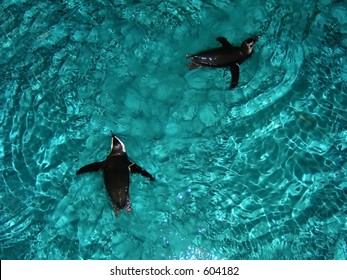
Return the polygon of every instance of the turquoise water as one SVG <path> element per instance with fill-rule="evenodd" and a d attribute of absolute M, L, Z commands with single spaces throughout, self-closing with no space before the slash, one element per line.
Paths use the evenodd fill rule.
<path fill-rule="evenodd" d="M 347 259 L 347 164 L 346 159 L 347 137 L 347 92 L 346 88 L 347 6 L 345 1 L 253 1 L 194 0 L 170 1 L 76 1 L 42 1 L 2 0 L 0 14 L 1 131 L 0 230 L 0 259 Z M 123 210 L 119 218 L 115 217 L 100 174 L 75 175 L 76 170 L 87 163 L 103 160 L 110 151 L 110 129 L 126 143 L 129 156 L 156 177 L 155 183 L 137 175 L 132 175 L 131 194 L 133 213 L 128 216 Z M 185 55 L 218 46 L 215 37 L 224 36 L 235 45 L 256 34 L 263 35 L 256 44 L 254 55 L 241 66 L 239 87 L 229 91 L 230 72 L 222 69 L 201 69 L 187 71 Z"/>

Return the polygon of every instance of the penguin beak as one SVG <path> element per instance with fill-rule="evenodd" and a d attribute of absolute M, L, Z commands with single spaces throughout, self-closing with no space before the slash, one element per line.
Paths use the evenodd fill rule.
<path fill-rule="evenodd" d="M 254 45 L 261 36 L 259 35 L 255 36 L 252 38 L 251 44 L 250 42 L 250 46 L 252 49 Z"/>

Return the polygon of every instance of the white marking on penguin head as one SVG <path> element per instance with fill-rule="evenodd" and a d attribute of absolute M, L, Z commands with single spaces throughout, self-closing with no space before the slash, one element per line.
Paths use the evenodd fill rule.
<path fill-rule="evenodd" d="M 251 38 L 250 38 L 246 40 L 242 43 L 242 52 L 248 54 L 248 55 L 252 53 L 255 43 L 260 37 L 261 36 L 256 36 Z"/>
<path fill-rule="evenodd" d="M 125 154 L 126 150 L 124 143 L 117 137 L 113 134 L 112 133 L 111 150 L 112 151 L 116 153 L 124 152 Z"/>

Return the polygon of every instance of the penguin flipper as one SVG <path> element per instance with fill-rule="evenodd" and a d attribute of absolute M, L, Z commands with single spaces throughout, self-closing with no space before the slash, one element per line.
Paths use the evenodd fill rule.
<path fill-rule="evenodd" d="M 232 74 L 231 81 L 231 87 L 229 88 L 234 88 L 238 85 L 239 77 L 239 64 L 236 63 L 230 66 L 231 76 Z"/>
<path fill-rule="evenodd" d="M 216 40 L 220 43 L 221 43 L 223 47 L 229 48 L 233 48 L 234 46 L 230 43 L 228 41 L 225 37 L 218 37 Z"/>
<path fill-rule="evenodd" d="M 95 162 L 84 166 L 79 169 L 76 173 L 77 174 L 81 174 L 89 172 L 95 172 L 99 171 L 103 168 L 104 164 L 104 160 L 103 162 Z"/>
<path fill-rule="evenodd" d="M 152 181 L 156 180 L 155 179 L 151 174 L 141 167 L 139 166 L 135 163 L 129 161 L 129 166 L 131 173 L 138 173 L 145 177 L 149 178 Z"/>

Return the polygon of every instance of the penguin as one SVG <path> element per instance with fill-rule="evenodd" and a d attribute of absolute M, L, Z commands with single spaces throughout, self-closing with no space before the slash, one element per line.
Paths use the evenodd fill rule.
<path fill-rule="evenodd" d="M 104 161 L 91 163 L 80 168 L 76 173 L 77 175 L 89 172 L 103 171 L 104 182 L 108 193 L 112 201 L 115 216 L 118 217 L 121 209 L 125 209 L 129 214 L 132 211 L 129 193 L 130 187 L 130 173 L 138 173 L 145 177 L 149 178 L 152 181 L 156 180 L 151 174 L 135 163 L 130 160 L 126 152 L 125 144 L 111 132 L 112 141 L 111 142 L 111 151 Z"/>
<path fill-rule="evenodd" d="M 190 64 L 187 65 L 190 70 L 203 67 L 222 68 L 229 67 L 232 76 L 231 79 L 231 84 L 230 89 L 234 88 L 238 85 L 239 77 L 239 70 L 240 64 L 249 58 L 253 54 L 253 50 L 255 42 L 261 37 L 259 36 L 255 36 L 243 41 L 240 47 L 233 46 L 225 37 L 218 37 L 216 40 L 223 46 L 221 47 L 212 49 L 200 52 L 196 54 L 192 55 L 186 55 L 186 58 L 191 60 Z"/>

